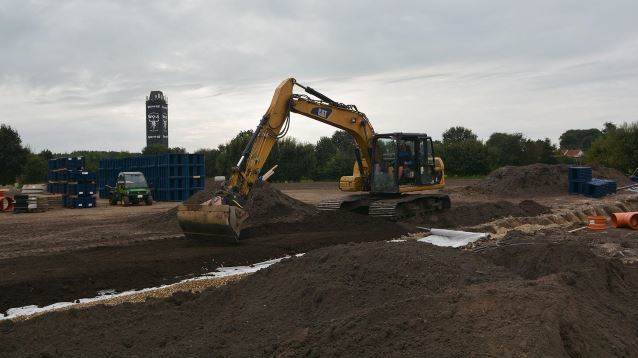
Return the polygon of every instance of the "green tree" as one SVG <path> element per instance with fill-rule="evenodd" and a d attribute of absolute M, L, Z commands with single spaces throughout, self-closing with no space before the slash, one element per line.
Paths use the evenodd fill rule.
<path fill-rule="evenodd" d="M 53 153 L 49 150 L 48 149 L 44 149 L 37 155 L 41 158 L 47 161 L 53 158 Z"/>
<path fill-rule="evenodd" d="M 548 164 L 555 164 L 557 161 L 555 154 L 557 149 L 551 142 L 549 138 L 545 138 L 544 140 L 529 140 L 529 139 L 525 141 L 524 159 L 522 163 L 523 164 L 543 163 Z"/>
<path fill-rule="evenodd" d="M 609 132 L 610 131 L 617 129 L 617 127 L 614 123 L 610 122 L 605 122 L 603 126 L 603 128 L 602 133 L 605 134 Z"/>
<path fill-rule="evenodd" d="M 23 147 L 21 139 L 17 131 L 8 125 L 2 124 L 0 126 L 0 162 L 2 166 L 2 170 L 0 170 L 0 185 L 13 184 L 21 173 L 22 168 L 26 163 L 28 156 L 28 150 Z"/>
<path fill-rule="evenodd" d="M 159 144 L 151 144 L 142 149 L 142 155 L 147 155 L 170 154 L 168 153 L 177 154 L 185 154 L 187 149 L 180 147 L 175 147 L 169 148 L 163 145 Z"/>
<path fill-rule="evenodd" d="M 170 152 L 169 148 L 161 144 L 150 144 L 142 149 L 142 154 L 145 155 L 149 155 L 166 154 Z"/>
<path fill-rule="evenodd" d="M 593 128 L 591 129 L 572 129 L 568 130 L 561 135 L 559 139 L 559 144 L 561 149 L 581 149 L 584 151 L 588 150 L 593 142 L 603 134 L 600 130 Z M 614 124 L 608 123 L 612 125 Z"/>
<path fill-rule="evenodd" d="M 332 178 L 326 178 L 329 179 L 337 179 L 342 176 L 347 175 L 352 175 L 353 166 L 356 160 L 355 153 L 355 148 L 357 147 L 353 138 L 350 134 L 344 131 L 337 131 L 332 135 L 331 140 L 337 149 L 335 156 L 334 163 L 330 164 L 330 174 Z"/>
<path fill-rule="evenodd" d="M 486 174 L 489 170 L 487 152 L 484 144 L 478 140 L 478 136 L 468 129 L 463 127 L 453 127 L 443 132 L 443 141 L 440 145 L 435 145 L 435 154 L 442 157 L 444 161 L 446 174 L 454 175 L 479 175 Z M 443 150 L 439 152 L 437 146 Z"/>
<path fill-rule="evenodd" d="M 219 153 L 216 162 L 215 175 L 223 175 L 227 177 L 230 177 L 232 167 L 236 166 L 240 158 L 243 151 L 246 147 L 252 135 L 253 131 L 251 129 L 246 131 L 242 131 L 234 137 L 231 141 L 218 147 Z"/>
<path fill-rule="evenodd" d="M 638 165 L 638 121 L 630 124 L 626 123 L 616 128 L 611 128 L 602 136 L 593 143 L 590 149 L 586 154 L 586 159 L 588 163 L 597 164 L 618 169 L 628 173 L 633 171 Z"/>
<path fill-rule="evenodd" d="M 47 181 L 48 167 L 48 162 L 39 155 L 29 154 L 26 162 L 22 170 L 19 181 L 24 184 L 29 184 L 44 183 Z"/>
<path fill-rule="evenodd" d="M 447 144 L 463 142 L 470 141 L 478 141 L 478 136 L 471 131 L 471 130 L 461 126 L 452 127 L 447 130 L 442 134 L 443 142 Z"/>
<path fill-rule="evenodd" d="M 338 149 L 337 147 L 330 137 L 321 137 L 315 146 L 316 170 L 315 179 L 322 180 L 330 180 L 338 178 L 339 175 L 336 171 L 336 158 Z"/>
<path fill-rule="evenodd" d="M 199 149 L 196 153 L 205 155 L 204 156 L 206 173 L 206 177 L 213 177 L 217 175 L 221 175 L 220 173 L 225 172 L 217 169 L 217 161 L 220 154 L 220 149 Z"/>
<path fill-rule="evenodd" d="M 507 134 L 509 133 L 493 133 L 485 144 L 486 144 L 490 166 L 493 169 L 507 165 L 524 165 L 525 141 L 521 133 Z"/>
<path fill-rule="evenodd" d="M 317 159 L 315 155 L 315 147 L 311 144 L 304 144 L 298 143 L 294 138 L 284 138 L 277 141 L 274 145 L 268 160 L 262 170 L 262 174 L 264 173 L 275 165 L 279 165 L 270 181 L 298 181 L 304 179 L 312 179 L 316 169 Z"/>

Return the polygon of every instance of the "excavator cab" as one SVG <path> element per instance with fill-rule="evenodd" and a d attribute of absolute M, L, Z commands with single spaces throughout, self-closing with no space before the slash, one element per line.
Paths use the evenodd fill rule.
<path fill-rule="evenodd" d="M 373 168 L 371 182 L 371 194 L 397 194 L 405 192 L 429 189 L 433 186 L 442 186 L 443 177 L 442 172 L 442 162 L 435 157 L 432 139 L 424 134 L 391 133 L 376 135 L 373 142 Z M 441 163 L 437 167 L 437 161 Z"/>

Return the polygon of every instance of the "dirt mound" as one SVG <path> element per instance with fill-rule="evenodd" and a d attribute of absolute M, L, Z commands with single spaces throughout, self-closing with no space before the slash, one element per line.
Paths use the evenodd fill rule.
<path fill-rule="evenodd" d="M 568 191 L 568 165 L 533 164 L 525 166 L 506 166 L 495 170 L 477 184 L 463 189 L 469 192 L 508 197 L 523 197 L 544 196 L 565 195 Z M 620 172 L 614 169 L 602 167 L 593 167 L 593 177 L 598 178 L 616 180 L 619 186 L 630 183 L 629 179 Z"/>
<path fill-rule="evenodd" d="M 228 286 L 211 289 L 200 295 L 180 294 L 169 299 L 51 314 L 4 327 L 0 342 L 7 357 L 37 354 L 44 356 L 301 356 L 474 356 L 633 356 L 638 349 L 638 332 L 634 329 L 638 315 L 638 274 L 615 261 L 591 255 L 582 240 L 553 244 L 551 239 L 530 245 L 512 245 L 480 254 L 436 247 L 416 242 L 388 243 L 382 242 L 328 247 L 285 261 Z"/>
<path fill-rule="evenodd" d="M 310 216 L 317 214 L 317 210 L 314 206 L 295 199 L 283 193 L 267 182 L 257 182 L 254 186 L 248 196 L 247 201 L 244 207 L 249 212 L 249 217 L 245 223 L 246 226 L 255 226 L 268 223 L 283 222 L 298 222 Z"/>
<path fill-rule="evenodd" d="M 510 216 L 515 217 L 519 217 L 536 216 L 550 212 L 550 209 L 532 200 L 525 200 L 517 204 L 506 201 L 475 203 L 452 205 L 451 209 L 440 213 L 432 214 L 424 218 L 413 219 L 412 222 L 421 226 L 439 228 L 456 228 L 472 226 L 492 221 L 496 219 Z"/>
<path fill-rule="evenodd" d="M 244 224 L 244 227 L 257 226 L 270 223 L 278 223 L 299 222 L 309 216 L 316 215 L 317 211 L 314 206 L 295 199 L 285 194 L 267 182 L 256 182 L 249 194 L 243 209 L 248 211 L 249 217 Z M 209 179 L 204 189 L 196 193 L 184 203 L 187 204 L 200 204 L 213 198 L 216 192 L 222 188 L 223 182 L 215 182 Z M 173 208 L 161 217 L 164 220 L 177 223 L 177 208 Z"/>
<path fill-rule="evenodd" d="M 215 181 L 209 178 L 208 178 L 205 185 L 204 189 L 199 191 L 189 198 L 189 199 L 183 202 L 186 204 L 200 204 L 213 198 L 215 193 L 222 188 L 223 182 L 221 181 Z"/>

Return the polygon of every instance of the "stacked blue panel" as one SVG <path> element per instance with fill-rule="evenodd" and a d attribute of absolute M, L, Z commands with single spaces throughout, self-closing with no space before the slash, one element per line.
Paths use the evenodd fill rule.
<path fill-rule="evenodd" d="M 84 171 L 78 170 L 71 170 L 66 172 L 67 177 L 69 182 L 93 182 L 96 180 L 97 176 L 95 172 Z"/>
<path fill-rule="evenodd" d="M 96 207 L 96 200 L 95 196 L 65 196 L 64 199 L 64 206 L 68 208 L 91 208 Z"/>
<path fill-rule="evenodd" d="M 143 173 L 153 192 L 153 198 L 157 201 L 182 201 L 187 199 L 196 192 L 203 189 L 205 184 L 204 154 L 163 154 L 159 155 L 142 156 L 123 159 L 101 160 L 98 179 L 100 197 L 107 197 L 106 185 L 114 186 L 118 173 L 125 171 L 138 171 Z"/>
<path fill-rule="evenodd" d="M 597 179 L 593 179 L 587 183 L 587 186 L 585 191 L 585 195 L 589 197 L 599 198 L 607 195 L 614 194 L 617 188 L 617 182 L 610 180 Z"/>
<path fill-rule="evenodd" d="M 115 173 L 116 169 L 115 165 L 116 161 L 114 158 L 109 160 L 100 160 L 99 164 L 98 175 L 98 189 L 100 198 L 108 198 L 108 192 L 105 186 L 115 186 L 117 175 L 119 173 Z"/>
<path fill-rule="evenodd" d="M 568 190 L 570 194 L 584 194 L 586 190 L 588 182 L 592 180 L 592 171 L 591 167 L 578 166 L 568 167 Z"/>
<path fill-rule="evenodd" d="M 67 180 L 65 206 L 69 208 L 92 208 L 96 206 L 95 191 L 96 193 L 96 173 L 87 171 L 77 170 L 69 170 L 65 173 Z"/>
<path fill-rule="evenodd" d="M 83 196 L 90 196 L 96 194 L 97 185 L 93 182 L 89 183 L 67 183 L 67 191 L 68 195 Z"/>
<path fill-rule="evenodd" d="M 81 171 L 85 165 L 84 157 L 65 157 L 63 158 L 56 158 L 48 161 L 48 165 L 49 171 L 47 176 L 48 180 L 47 190 L 51 193 L 66 195 L 67 188 L 67 184 L 69 180 L 69 173 L 75 171 Z"/>
<path fill-rule="evenodd" d="M 591 167 L 581 166 L 575 166 L 569 167 L 568 176 L 568 181 L 583 181 L 587 182 L 592 180 L 593 173 Z"/>

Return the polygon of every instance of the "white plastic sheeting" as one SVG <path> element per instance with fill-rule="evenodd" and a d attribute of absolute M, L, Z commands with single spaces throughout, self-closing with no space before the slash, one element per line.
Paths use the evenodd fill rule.
<path fill-rule="evenodd" d="M 461 231 L 438 229 L 430 229 L 430 235 L 417 240 L 418 241 L 432 244 L 436 246 L 451 247 L 457 248 L 482 239 L 486 239 L 491 236 L 487 233 L 478 233 Z"/>

